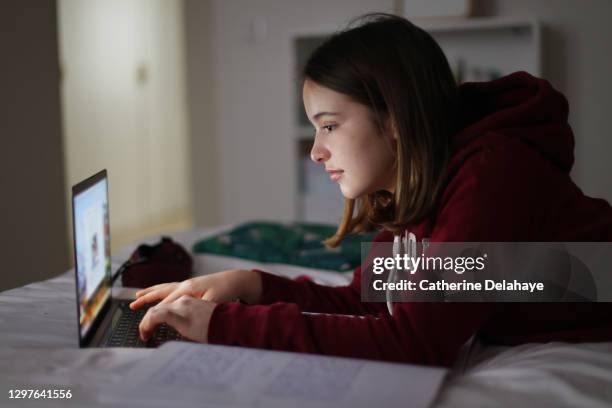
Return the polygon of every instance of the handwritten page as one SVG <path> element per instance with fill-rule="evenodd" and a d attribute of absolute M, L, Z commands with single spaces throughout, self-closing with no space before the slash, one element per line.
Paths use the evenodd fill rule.
<path fill-rule="evenodd" d="M 136 402 L 153 406 L 181 406 L 282 407 L 371 407 L 382 404 L 386 407 L 428 407 L 434 398 L 446 372 L 442 369 L 403 364 L 398 364 L 306 354 L 180 342 L 172 342 L 165 345 L 149 358 L 136 364 L 126 376 L 120 388 L 109 394 L 114 403 Z"/>

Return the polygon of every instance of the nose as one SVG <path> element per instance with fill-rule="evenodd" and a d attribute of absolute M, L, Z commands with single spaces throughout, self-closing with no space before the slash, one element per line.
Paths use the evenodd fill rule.
<path fill-rule="evenodd" d="M 322 144 L 319 138 L 315 136 L 315 138 L 310 154 L 311 160 L 317 163 L 321 163 L 326 161 L 330 158 L 330 153 L 328 149 L 324 146 Z"/>

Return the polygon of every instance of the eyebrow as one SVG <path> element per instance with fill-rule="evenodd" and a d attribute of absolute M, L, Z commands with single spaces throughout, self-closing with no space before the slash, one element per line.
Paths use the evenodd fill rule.
<path fill-rule="evenodd" d="M 328 112 L 324 111 L 318 113 L 313 116 L 313 120 L 316 120 L 323 116 L 336 116 L 341 115 L 337 112 Z"/>

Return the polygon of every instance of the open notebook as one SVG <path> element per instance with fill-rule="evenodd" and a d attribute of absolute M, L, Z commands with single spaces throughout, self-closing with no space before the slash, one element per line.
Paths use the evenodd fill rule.
<path fill-rule="evenodd" d="M 119 387 L 106 394 L 107 402 L 127 404 L 132 401 L 153 406 L 166 406 L 181 407 L 185 406 L 280 407 L 412 407 L 417 408 L 430 406 L 448 370 L 438 368 L 354 359 L 236 347 L 178 342 L 169 342 L 149 358 L 139 362 L 125 376 Z"/>

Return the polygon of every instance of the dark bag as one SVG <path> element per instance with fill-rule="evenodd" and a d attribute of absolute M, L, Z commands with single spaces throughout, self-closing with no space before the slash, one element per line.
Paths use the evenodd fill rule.
<path fill-rule="evenodd" d="M 154 245 L 142 244 L 134 251 L 129 260 L 122 265 L 118 273 L 121 273 L 123 287 L 130 287 L 143 288 L 162 283 L 182 281 L 191 277 L 193 261 L 188 252 L 179 244 L 175 242 L 169 237 L 162 237 L 161 241 Z"/>

